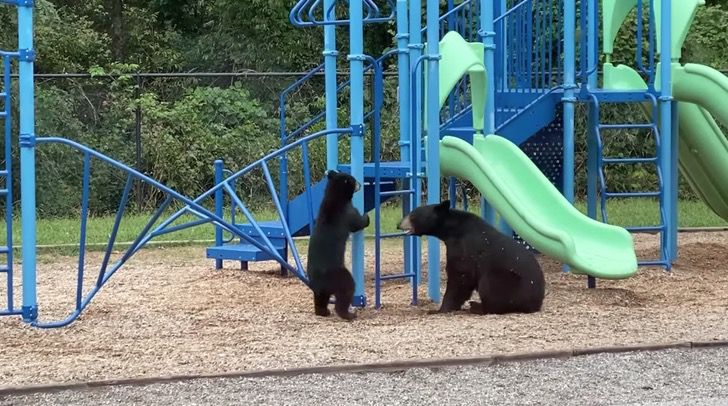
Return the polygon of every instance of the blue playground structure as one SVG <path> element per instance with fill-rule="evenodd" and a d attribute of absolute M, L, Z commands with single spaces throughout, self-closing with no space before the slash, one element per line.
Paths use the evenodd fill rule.
<path fill-rule="evenodd" d="M 374 308 L 382 307 L 381 285 L 391 279 L 406 279 L 412 284 L 412 304 L 418 303 L 418 287 L 422 283 L 420 239 L 399 233 L 382 234 L 381 208 L 384 202 L 400 198 L 403 215 L 419 205 L 441 202 L 441 178 L 448 177 L 447 193 L 455 203 L 458 181 L 471 181 L 481 193 L 481 212 L 486 219 L 546 255 L 559 259 L 568 270 L 587 275 L 589 287 L 594 287 L 596 278 L 622 279 L 634 274 L 638 266 L 630 234 L 623 228 L 606 225 L 608 198 L 656 198 L 660 204 L 660 224 L 628 228 L 629 232 L 660 232 L 660 257 L 638 263 L 669 268 L 677 255 L 677 164 L 686 173 L 696 173 L 678 143 L 678 108 L 672 94 L 680 47 L 700 0 L 448 0 L 445 8 L 438 0 L 426 0 L 424 26 L 421 0 L 350 0 L 347 8 L 333 0 L 301 0 L 290 10 L 290 22 L 298 27 L 324 27 L 323 63 L 281 92 L 280 148 L 235 172 L 226 170 L 222 161 L 214 162 L 215 186 L 195 199 L 186 196 L 115 160 L 63 137 L 37 137 L 34 130 L 33 31 L 33 0 L 0 0 L 2 4 L 18 7 L 19 51 L 1 53 L 4 69 L 1 118 L 5 121 L 5 166 L 3 171 L 8 245 L 0 251 L 7 255 L 7 304 L 3 314 L 22 314 L 23 320 L 36 327 L 59 327 L 73 322 L 103 285 L 129 258 L 153 238 L 182 229 L 210 223 L 215 226 L 215 244 L 205 252 L 219 270 L 225 260 L 239 261 L 245 269 L 250 261 L 278 261 L 284 274 L 289 272 L 307 283 L 305 268 L 293 240 L 310 232 L 325 188 L 325 178 L 314 178 L 308 156 L 311 141 L 326 139 L 326 168 L 349 172 L 364 186 L 354 197 L 354 207 L 363 212 L 374 211 L 374 258 L 366 261 L 364 231 L 351 235 L 351 268 L 356 285 L 354 306 L 367 306 L 365 271 L 367 262 L 374 275 Z M 80 252 L 75 310 L 64 320 L 48 322 L 39 320 L 36 284 L 35 148 L 44 144 L 62 144 L 81 153 L 84 161 L 81 206 Z M 92 161 L 99 161 L 123 171 L 127 178 L 117 216 L 95 284 L 83 295 L 84 258 L 89 200 L 89 179 Z M 16 62 L 19 74 L 20 165 L 22 233 L 22 306 L 14 303 L 11 226 L 12 210 L 10 154 L 10 71 Z M 166 197 L 132 245 L 113 263 L 110 258 L 133 183 L 141 181 L 161 191 Z M 399 121 L 399 159 L 381 161 L 385 62 L 397 66 Z M 323 71 L 325 84 L 325 109 L 300 126 L 288 128 L 286 102 L 291 94 Z M 658 140 L 654 157 L 603 157 L 604 134 L 625 129 L 648 131 Z M 650 164 L 657 166 L 658 183 L 652 191 L 614 192 L 607 186 L 606 165 Z M 574 209 L 575 120 L 587 120 L 588 217 Z M 236 189 L 236 179 L 254 175 L 266 183 L 278 219 L 271 221 L 258 221 Z M 611 65 L 615 34 L 633 9 L 637 9 L 636 68 Z M 380 56 L 367 55 L 364 46 L 364 26 L 388 22 L 396 27 L 396 47 Z M 641 123 L 605 123 L 599 120 L 604 103 L 633 103 L 645 108 L 651 119 Z M 427 283 L 429 300 L 438 303 L 440 296 L 440 241 L 427 238 Z M 401 273 L 384 274 L 381 264 L 381 240 L 401 237 L 404 257 Z M 703 194 L 717 213 L 728 197 L 704 176 L 694 176 L 693 188 L 715 191 Z M 349 123 L 338 124 L 338 95 L 349 92 Z M 290 171 L 301 169 L 305 186 L 300 194 L 289 193 Z M 348 29 L 349 54 L 344 57 L 336 48 L 337 29 Z M 604 34 L 603 86 L 598 86 L 600 31 Z M 373 100 L 368 111 L 365 102 L 365 77 L 371 76 Z M 588 105 L 588 117 L 574 117 L 577 102 Z M 338 78 L 336 69 L 343 63 L 349 65 L 349 78 Z M 293 152 L 302 155 L 302 165 L 288 165 Z M 347 141 L 351 156 L 339 156 L 339 146 Z M 365 159 L 365 143 L 372 145 L 370 159 Z M 728 149 L 715 160 L 728 162 Z M 277 186 L 270 167 L 278 165 Z M 180 206 L 160 222 L 166 209 Z M 597 221 L 597 206 L 601 206 L 602 222 Z M 325 131 L 311 130 L 323 122 Z M 603 28 L 599 29 L 600 6 Z"/>

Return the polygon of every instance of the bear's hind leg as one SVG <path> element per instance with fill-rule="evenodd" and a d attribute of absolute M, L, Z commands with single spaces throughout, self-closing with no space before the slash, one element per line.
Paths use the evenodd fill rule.
<path fill-rule="evenodd" d="M 352 320 L 356 318 L 356 314 L 349 311 L 349 309 L 353 301 L 354 290 L 354 280 L 350 273 L 346 268 L 342 268 L 337 274 L 337 275 L 333 280 L 335 289 L 334 294 L 336 302 L 335 303 L 335 310 L 338 316 L 346 320 Z"/>
<path fill-rule="evenodd" d="M 326 317 L 330 316 L 331 312 L 328 308 L 329 300 L 331 295 L 327 292 L 323 292 L 319 291 L 320 292 L 314 292 L 314 296 L 315 314 L 318 316 Z"/>

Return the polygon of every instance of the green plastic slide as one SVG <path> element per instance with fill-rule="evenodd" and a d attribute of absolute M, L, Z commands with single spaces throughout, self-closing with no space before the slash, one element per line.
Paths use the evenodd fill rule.
<path fill-rule="evenodd" d="M 728 125 L 728 77 L 713 68 L 696 64 L 683 65 L 672 63 L 673 95 L 678 102 L 679 136 L 679 167 L 682 174 L 696 193 L 721 218 L 728 220 L 728 183 L 723 178 L 728 172 L 728 141 L 718 126 L 713 117 L 717 117 L 723 125 Z M 628 66 L 604 64 L 604 88 L 616 90 L 629 90 L 646 89 L 646 84 L 637 72 Z M 650 116 L 651 110 L 648 104 L 643 104 L 645 111 Z"/>
<path fill-rule="evenodd" d="M 570 204 L 517 145 L 500 136 L 492 135 L 485 137 L 476 133 L 472 145 L 457 137 L 445 136 L 440 142 L 440 167 L 442 176 L 453 176 L 470 181 L 495 209 L 524 240 L 544 254 L 570 265 L 573 273 L 585 274 L 604 279 L 623 279 L 632 276 L 637 270 L 637 261 L 632 237 L 625 229 L 601 223 L 584 215 Z M 483 113 L 486 93 L 485 72 L 483 61 L 483 43 L 468 42 L 455 32 L 448 32 L 438 44 L 441 52 L 439 102 L 441 108 L 456 83 L 465 75 L 470 75 L 473 101 L 473 121 L 475 130 L 483 129 Z"/>
<path fill-rule="evenodd" d="M 631 234 L 623 228 L 602 223 L 586 216 L 575 208 L 558 190 L 518 146 L 504 138 L 496 135 L 475 135 L 473 145 L 456 137 L 446 136 L 440 141 L 440 165 L 443 176 L 455 176 L 470 181 L 495 209 L 524 240 L 544 254 L 572 266 L 572 273 L 585 274 L 604 279 L 623 279 L 632 276 L 637 270 L 637 261 Z"/>

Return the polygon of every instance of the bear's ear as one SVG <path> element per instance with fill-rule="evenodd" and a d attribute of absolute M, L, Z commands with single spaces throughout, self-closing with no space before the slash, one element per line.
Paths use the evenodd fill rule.
<path fill-rule="evenodd" d="M 448 200 L 445 200 L 436 206 L 436 210 L 439 211 L 444 212 L 448 212 L 450 208 L 451 204 L 452 203 Z"/>
<path fill-rule="evenodd" d="M 333 179 L 338 173 L 338 171 L 331 169 L 326 172 L 326 175 L 328 179 Z"/>

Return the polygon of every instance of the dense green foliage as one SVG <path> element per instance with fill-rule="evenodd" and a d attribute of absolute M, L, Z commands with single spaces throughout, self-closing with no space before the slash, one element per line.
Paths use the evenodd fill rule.
<path fill-rule="evenodd" d="M 214 78 L 158 78 L 139 80 L 135 72 L 188 72 L 305 71 L 321 63 L 322 29 L 293 27 L 287 18 L 293 0 L 125 0 L 36 0 L 37 7 L 35 36 L 38 52 L 37 73 L 92 73 L 92 78 L 43 79 L 37 82 L 37 134 L 60 135 L 87 144 L 191 196 L 200 193 L 212 184 L 212 161 L 221 158 L 234 170 L 275 149 L 280 143 L 278 94 L 296 77 Z M 78 211 L 82 156 L 65 148 L 45 146 L 39 148 L 38 203 L 42 215 L 65 215 Z M 728 0 L 710 1 L 701 8 L 685 46 L 683 61 L 705 63 L 717 69 L 728 69 L 728 33 L 723 29 L 728 23 Z M 126 178 L 120 172 L 96 163 L 92 183 L 92 211 L 107 212 L 115 209 Z M 287 105 L 288 130 L 308 120 L 323 108 L 322 81 L 318 78 L 295 92 Z M 387 80 L 383 126 L 385 159 L 396 157 L 398 126 L 395 77 Z M 649 188 L 655 176 L 645 169 L 629 167 L 610 174 L 610 183 L 620 189 Z M 644 135 L 620 132 L 608 142 L 613 154 L 634 155 L 647 154 L 653 145 L 643 141 Z M 378 55 L 393 45 L 392 24 L 367 25 L 366 53 Z M 0 50 L 17 48 L 15 10 L 0 6 Z M 634 64 L 634 24 L 620 31 L 617 61 Z M 238 183 L 243 196 L 263 199 L 267 194 L 259 171 Z M 319 177 L 326 160 L 322 141 L 311 144 L 311 164 L 314 175 Z M 291 195 L 300 190 L 303 162 L 299 152 L 291 157 Z M 338 30 L 340 69 L 346 69 L 347 30 Z M 607 119 L 640 119 L 632 110 L 616 108 L 606 112 Z M 144 207 L 154 205 L 159 197 L 149 192 L 149 188 L 135 189 Z M 579 137 L 579 193 L 583 193 L 584 136 Z M 347 94 L 340 98 L 339 123 L 348 122 Z M 138 114 L 141 118 L 141 153 L 138 158 L 134 139 Z M 586 114 L 580 108 L 577 123 L 582 130 Z M 345 141 L 339 150 L 343 157 L 348 153 Z M 680 193 L 690 197 L 690 191 L 683 186 Z M 278 167 L 270 166 L 275 178 Z"/>

